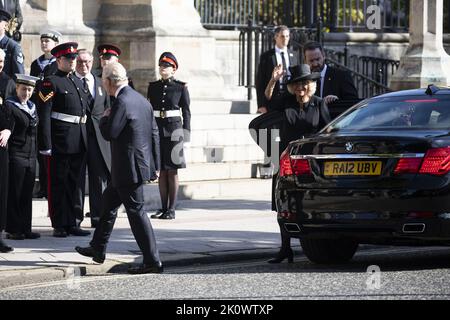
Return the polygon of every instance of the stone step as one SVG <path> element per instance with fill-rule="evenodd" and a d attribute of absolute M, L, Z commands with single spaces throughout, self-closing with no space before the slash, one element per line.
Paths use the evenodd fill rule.
<path fill-rule="evenodd" d="M 178 198 L 180 200 L 197 200 L 220 199 L 266 199 L 270 202 L 271 196 L 272 179 L 237 179 L 235 180 L 222 180 L 180 183 Z M 151 183 L 144 186 L 145 204 L 146 211 L 153 211 L 161 207 L 158 183 Z M 47 200 L 33 199 L 33 217 L 46 217 L 48 214 Z M 84 213 L 89 211 L 89 201 L 86 197 Z M 118 211 L 123 212 L 123 207 Z"/>
<path fill-rule="evenodd" d="M 250 132 L 247 128 L 241 128 L 239 129 L 207 129 L 203 130 L 197 129 L 193 129 L 191 133 L 191 141 L 185 144 L 186 148 L 198 147 L 217 146 L 246 146 L 257 145 L 252 138 Z"/>
<path fill-rule="evenodd" d="M 218 99 L 216 100 L 213 99 L 209 100 L 192 100 L 190 107 L 191 112 L 194 116 L 196 115 L 217 114 L 253 114 L 257 111 L 256 101 L 237 100 L 230 100 Z"/>
<path fill-rule="evenodd" d="M 214 163 L 188 164 L 186 169 L 179 170 L 179 176 L 180 182 L 201 181 L 236 179 L 246 179 L 256 177 L 257 173 L 257 164 L 250 162 L 234 162 L 230 163 Z"/>
<path fill-rule="evenodd" d="M 191 128 L 194 130 L 209 130 L 232 129 L 241 129 L 248 128 L 249 123 L 256 117 L 259 115 L 255 114 L 226 114 L 228 115 L 220 114 L 214 114 L 206 115 L 198 114 L 200 115 L 193 116 L 191 120 Z"/>
<path fill-rule="evenodd" d="M 251 145 L 227 146 L 217 146 L 193 147 L 185 148 L 185 156 L 188 164 L 197 163 L 212 163 L 248 161 L 259 162 L 264 161 L 264 155 L 261 149 L 255 144 Z"/>

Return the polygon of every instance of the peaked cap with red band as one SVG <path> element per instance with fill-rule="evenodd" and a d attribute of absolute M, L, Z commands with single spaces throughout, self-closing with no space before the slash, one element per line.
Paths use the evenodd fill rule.
<path fill-rule="evenodd" d="M 167 63 L 171 65 L 173 67 L 177 69 L 178 69 L 178 63 L 176 57 L 170 52 L 165 52 L 160 56 L 159 61 L 159 65 L 161 65 L 161 63 Z"/>
<path fill-rule="evenodd" d="M 74 42 L 68 42 L 59 45 L 52 49 L 51 52 L 52 55 L 57 58 L 63 56 L 71 58 L 75 58 L 78 54 L 77 50 L 78 48 L 78 43 Z"/>
<path fill-rule="evenodd" d="M 114 45 L 108 44 L 98 45 L 97 49 L 100 56 L 100 57 L 104 55 L 113 55 L 117 57 L 119 57 L 121 54 L 121 49 L 118 47 Z"/>

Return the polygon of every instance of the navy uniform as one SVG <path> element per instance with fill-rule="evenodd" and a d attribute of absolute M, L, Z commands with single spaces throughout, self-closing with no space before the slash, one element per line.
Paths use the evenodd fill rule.
<path fill-rule="evenodd" d="M 9 140 L 9 186 L 7 212 L 7 224 L 6 229 L 9 238 L 14 240 L 31 239 L 38 239 L 40 235 L 31 231 L 32 215 L 32 194 L 35 180 L 36 166 L 37 145 L 36 140 L 38 119 L 37 114 L 36 105 L 30 100 L 22 102 L 17 95 L 7 99 L 5 107 L 10 109 L 13 122 L 13 128 L 11 136 Z M 16 79 L 17 85 L 22 85 L 29 86 L 34 88 L 38 79 L 40 78 L 17 74 Z"/>
<path fill-rule="evenodd" d="M 57 69 L 56 59 L 53 55 L 49 59 L 45 58 L 45 54 L 34 60 L 31 67 L 30 75 L 36 77 L 40 78 L 40 80 L 43 80 L 45 77 L 56 73 Z M 39 171 L 39 190 L 36 195 L 38 198 L 47 197 L 47 173 L 44 159 L 45 157 L 41 155 L 38 155 Z M 54 41 L 54 42 L 58 44 L 62 36 L 58 31 L 48 29 L 41 32 L 40 39 L 50 39 Z M 38 100 L 37 92 L 39 92 L 42 81 L 37 81 L 35 93 L 32 98 L 32 101 L 37 104 Z"/>
<path fill-rule="evenodd" d="M 20 31 L 19 31 L 23 23 L 23 17 L 21 8 L 20 4 L 20 0 L 4 0 L 0 1 L 0 9 L 4 10 L 12 14 L 12 18 L 16 18 L 17 20 L 17 25 L 16 30 L 12 33 L 14 34 L 7 34 L 15 40 L 20 42 L 21 40 L 22 35 L 21 35 Z"/>
<path fill-rule="evenodd" d="M 188 88 L 185 82 L 180 81 L 173 78 L 165 80 L 161 79 L 157 81 L 149 83 L 147 94 L 148 99 L 154 108 L 156 121 L 159 129 L 161 156 L 161 170 L 174 170 L 187 167 L 185 161 L 182 147 L 180 150 L 178 159 L 172 159 L 172 150 L 180 143 L 189 142 L 190 124 L 191 113 L 190 112 L 190 98 Z M 180 135 L 180 139 L 172 142 L 172 137 L 174 133 Z M 176 60 L 170 59 L 171 61 L 165 63 L 172 63 L 178 66 Z M 159 60 L 164 63 L 163 58 Z M 179 131 L 184 129 L 184 133 Z"/>
<path fill-rule="evenodd" d="M 7 148 L 3 147 L 0 147 L 0 253 L 4 253 L 13 251 L 13 248 L 6 245 L 3 241 L 1 237 L 1 232 L 6 228 L 7 210 L 8 184 L 9 161 Z M 1 98 L 0 99 L 0 132 L 6 130 L 12 131 L 13 127 L 13 123 L 12 119 L 11 110 L 5 107 Z"/>
<path fill-rule="evenodd" d="M 54 230 L 54 237 L 65 237 L 69 234 L 80 236 L 90 235 L 89 233 L 77 227 L 76 217 L 80 208 L 76 208 L 75 196 L 77 192 L 79 178 L 85 158 L 87 145 L 86 122 L 86 113 L 88 97 L 83 91 L 83 83 L 74 74 L 59 69 L 55 74 L 44 79 L 39 94 L 39 101 L 38 112 L 40 120 L 38 131 L 39 149 L 42 154 L 49 155 L 47 160 L 49 177 L 48 184 L 48 192 L 49 212 Z M 58 59 L 76 59 L 78 43 L 71 42 L 59 45 L 52 50 L 52 54 Z"/>
<path fill-rule="evenodd" d="M 24 65 L 24 58 L 21 46 L 16 42 L 8 37 L 9 36 L 4 35 L 0 42 L 0 48 L 4 50 L 6 54 L 4 66 L 3 70 L 8 76 L 12 78 L 16 74 L 25 74 Z M 11 19 L 11 15 L 7 12 L 3 10 L 0 10 L 0 21 L 8 21 Z"/>

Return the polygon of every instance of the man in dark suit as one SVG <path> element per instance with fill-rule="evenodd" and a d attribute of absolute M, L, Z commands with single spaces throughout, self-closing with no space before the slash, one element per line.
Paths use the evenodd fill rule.
<path fill-rule="evenodd" d="M 50 215 L 55 237 L 65 237 L 69 235 L 86 236 L 91 233 L 78 227 L 75 197 L 77 193 L 82 166 L 85 160 L 87 146 L 86 123 L 87 97 L 83 90 L 83 82 L 73 75 L 75 69 L 78 44 L 73 42 L 57 45 L 51 52 L 57 59 L 58 70 L 56 74 L 45 78 L 39 91 L 38 115 L 40 120 L 38 130 L 38 141 L 40 153 L 47 156 L 49 177 L 48 199 Z"/>
<path fill-rule="evenodd" d="M 290 77 L 289 66 L 299 65 L 299 58 L 298 53 L 288 49 L 288 46 L 290 38 L 290 32 L 287 26 L 278 26 L 275 30 L 275 48 L 265 52 L 261 55 L 256 78 L 256 86 L 257 96 L 258 112 L 263 113 L 281 108 L 281 102 L 282 98 L 287 92 L 286 84 Z M 272 77 L 273 69 L 279 65 L 284 71 L 284 75 L 276 84 L 273 92 L 272 99 L 268 100 L 264 93 L 269 82 Z"/>
<path fill-rule="evenodd" d="M 358 93 L 350 74 L 346 71 L 329 66 L 325 64 L 325 54 L 323 48 L 319 42 L 310 42 L 304 45 L 304 53 L 305 63 L 309 65 L 312 72 L 321 72 L 321 78 L 317 82 L 317 87 L 315 95 L 324 99 L 327 105 L 328 105 L 337 100 L 358 100 Z"/>
<path fill-rule="evenodd" d="M 101 79 L 92 74 L 93 58 L 92 53 L 84 49 L 78 50 L 78 55 L 75 75 L 85 84 L 83 89 L 89 98 L 87 113 L 87 124 L 86 122 L 88 148 L 87 149 L 87 161 L 81 175 L 79 201 L 84 205 L 85 189 L 85 181 L 86 165 L 88 170 L 90 218 L 92 227 L 96 226 L 100 218 L 101 210 L 101 196 L 107 185 L 110 178 L 111 160 L 111 156 L 110 143 L 105 140 L 101 134 L 99 126 L 100 120 L 103 115 L 104 111 L 110 107 L 109 101 L 109 97 L 102 85 Z"/>
<path fill-rule="evenodd" d="M 16 74 L 25 74 L 24 65 L 24 58 L 21 46 L 16 42 L 7 36 L 5 29 L 11 17 L 9 13 L 5 11 L 0 9 L 0 48 L 4 50 L 6 54 L 5 61 L 4 71 L 8 76 L 12 78 Z"/>
<path fill-rule="evenodd" d="M 15 17 L 17 20 L 17 25 L 16 29 L 14 33 L 8 35 L 11 37 L 16 41 L 20 41 L 21 39 L 21 35 L 19 31 L 23 23 L 23 19 L 22 12 L 19 0 L 0 0 L 0 9 L 4 10 L 11 14 L 13 20 Z"/>
<path fill-rule="evenodd" d="M 104 67 L 102 78 L 104 86 L 109 95 L 113 95 L 117 98 L 111 108 L 106 110 L 100 124 L 101 133 L 105 139 L 111 142 L 112 154 L 111 182 L 103 193 L 102 202 L 102 214 L 89 247 L 76 247 L 75 250 L 82 255 L 92 257 L 95 262 L 104 263 L 106 249 L 117 215 L 117 211 L 120 205 L 124 204 L 132 231 L 139 247 L 143 254 L 143 265 L 127 270 L 132 274 L 151 273 L 162 273 L 163 269 L 150 220 L 143 209 L 144 201 L 143 183 L 158 175 L 152 169 L 159 170 L 159 135 L 151 104 L 147 100 L 128 85 L 128 78 L 125 68 L 119 63 L 112 63 Z"/>

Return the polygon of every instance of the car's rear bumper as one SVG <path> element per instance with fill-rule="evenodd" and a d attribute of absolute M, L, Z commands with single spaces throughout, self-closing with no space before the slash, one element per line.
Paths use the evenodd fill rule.
<path fill-rule="evenodd" d="M 362 243 L 377 243 L 450 242 L 450 197 L 446 191 L 435 191 L 431 193 L 412 191 L 372 190 L 345 190 L 284 189 L 278 188 L 276 192 L 276 198 L 279 222 L 284 230 L 292 237 L 325 238 L 353 238 Z"/>

